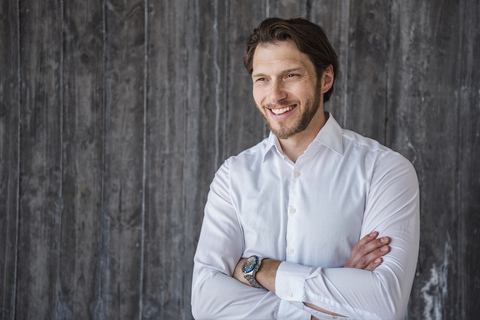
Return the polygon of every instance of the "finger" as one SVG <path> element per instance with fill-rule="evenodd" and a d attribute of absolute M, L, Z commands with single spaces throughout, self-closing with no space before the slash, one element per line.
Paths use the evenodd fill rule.
<path fill-rule="evenodd" d="M 358 268 L 363 269 L 369 265 L 372 261 L 381 256 L 387 253 L 389 249 L 388 245 L 390 242 L 390 237 L 383 237 L 379 239 L 371 239 L 366 243 L 362 244 L 361 240 L 355 245 L 350 257 L 345 266 L 346 267 Z M 376 251 L 381 248 L 384 250 Z"/>
<path fill-rule="evenodd" d="M 362 257 L 359 261 L 355 267 L 356 268 L 368 270 L 366 269 L 371 266 L 371 264 L 375 262 L 379 262 L 381 263 L 381 260 L 377 261 L 377 259 L 385 255 L 389 252 L 391 248 L 387 245 L 385 245 L 381 247 Z M 376 264 L 375 268 L 378 266 Z"/>
<path fill-rule="evenodd" d="M 376 239 L 370 242 L 365 245 L 366 246 L 365 253 L 370 253 L 384 246 L 389 244 L 391 240 L 390 238 L 385 236 L 378 239 Z"/>
<path fill-rule="evenodd" d="M 374 240 L 378 237 L 379 233 L 376 231 L 374 231 L 369 234 L 368 234 L 361 239 L 361 240 L 356 243 L 356 245 L 361 246 L 365 245 L 370 242 Z"/>
<path fill-rule="evenodd" d="M 350 257 L 345 265 L 345 267 L 355 267 L 358 263 L 359 261 L 365 253 L 369 248 L 366 247 L 366 245 L 376 239 L 377 235 L 378 237 L 378 232 L 374 231 L 369 234 L 365 236 L 359 241 L 355 244 L 351 253 Z"/>
<path fill-rule="evenodd" d="M 370 263 L 364 270 L 371 271 L 375 270 L 383 261 L 384 260 L 380 257 Z"/>
<path fill-rule="evenodd" d="M 390 242 L 390 237 L 383 237 L 377 240 L 378 232 L 373 232 L 363 238 L 357 243 L 355 244 L 350 257 L 346 265 L 348 267 L 359 267 L 363 268 L 369 263 L 364 263 L 370 261 L 364 257 L 369 254 L 375 250 Z"/>
<path fill-rule="evenodd" d="M 363 254 L 361 255 L 365 256 L 384 246 L 389 244 L 391 240 L 389 237 L 382 237 L 378 239 L 375 239 L 365 244 L 360 248 L 359 246 L 358 251 L 358 253 Z"/>

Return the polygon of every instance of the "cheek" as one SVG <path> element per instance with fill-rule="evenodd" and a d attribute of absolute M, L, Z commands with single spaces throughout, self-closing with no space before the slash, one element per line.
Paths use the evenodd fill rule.
<path fill-rule="evenodd" d="M 254 89 L 253 92 L 253 96 L 256 106 L 261 105 L 264 99 L 264 95 L 261 94 L 260 90 L 256 89 Z"/>
<path fill-rule="evenodd" d="M 294 90 L 296 91 L 291 93 L 299 99 L 304 101 L 312 98 L 315 97 L 315 96 L 317 92 L 320 88 L 307 87 L 301 87 L 297 89 L 299 90 Z"/>

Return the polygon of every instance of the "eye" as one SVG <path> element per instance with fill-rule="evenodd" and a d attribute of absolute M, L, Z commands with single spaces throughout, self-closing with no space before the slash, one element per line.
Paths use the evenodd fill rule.
<path fill-rule="evenodd" d="M 288 74 L 287 77 L 288 78 L 293 78 L 299 76 L 299 74 L 295 74 L 291 73 L 292 74 Z"/>

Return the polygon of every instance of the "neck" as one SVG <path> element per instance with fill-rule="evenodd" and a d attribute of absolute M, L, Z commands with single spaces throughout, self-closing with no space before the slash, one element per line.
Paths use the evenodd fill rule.
<path fill-rule="evenodd" d="M 321 129 L 325 124 L 327 120 L 322 107 L 318 111 L 312 119 L 308 127 L 303 131 L 298 133 L 293 136 L 286 139 L 278 139 L 285 155 L 296 164 L 297 160 L 305 151 L 318 134 Z"/>

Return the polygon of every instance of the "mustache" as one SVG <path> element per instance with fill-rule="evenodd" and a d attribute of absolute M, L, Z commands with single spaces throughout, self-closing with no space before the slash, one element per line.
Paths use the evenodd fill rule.
<path fill-rule="evenodd" d="M 273 103 L 263 104 L 263 107 L 270 109 L 280 108 L 285 107 L 296 105 L 298 104 L 297 102 L 293 101 L 284 101 L 277 103 Z"/>

